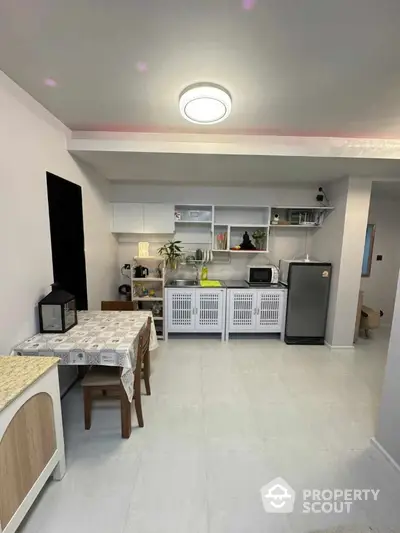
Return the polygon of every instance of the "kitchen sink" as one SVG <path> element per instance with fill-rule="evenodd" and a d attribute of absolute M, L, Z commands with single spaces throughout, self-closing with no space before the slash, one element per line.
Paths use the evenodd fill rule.
<path fill-rule="evenodd" d="M 197 286 L 200 284 L 194 280 L 172 280 L 166 285 L 170 286 L 179 287 L 186 287 Z"/>

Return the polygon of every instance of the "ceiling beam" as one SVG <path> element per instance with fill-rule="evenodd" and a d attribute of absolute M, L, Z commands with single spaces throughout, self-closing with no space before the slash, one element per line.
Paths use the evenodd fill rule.
<path fill-rule="evenodd" d="M 327 137 L 303 137 L 240 135 L 188 134 L 91 132 L 73 132 L 67 142 L 68 150 L 74 153 L 85 151 L 98 152 L 126 152 L 159 153 L 202 154 L 235 155 L 287 156 L 355 158 L 400 159 L 400 139 L 371 139 Z"/>

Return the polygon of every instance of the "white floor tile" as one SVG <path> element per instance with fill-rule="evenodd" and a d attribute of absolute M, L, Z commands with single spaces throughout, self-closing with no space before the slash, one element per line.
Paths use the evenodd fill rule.
<path fill-rule="evenodd" d="M 78 386 L 68 394 L 63 403 L 68 472 L 63 481 L 49 483 L 21 529 L 23 533 L 85 532 L 142 533 L 240 533 L 245 532 L 302 533 L 348 523 L 393 528 L 400 522 L 400 511 L 397 500 L 400 492 L 400 476 L 368 442 L 374 430 L 386 357 L 387 341 L 383 332 L 377 332 L 375 340 L 361 340 L 354 351 L 330 351 L 326 347 L 288 346 L 275 339 L 235 339 L 226 344 L 214 339 L 172 339 L 152 355 L 152 397 L 143 396 L 144 428 L 138 428 L 135 416 L 130 440 L 121 439 L 118 403 L 112 401 L 95 405 L 91 431 L 83 430 L 82 390 Z M 307 488 L 343 488 L 378 488 L 381 492 L 377 502 L 363 502 L 354 506 L 349 515 L 302 514 L 301 491 Z M 291 515 L 266 514 L 262 506 L 260 488 L 278 476 L 285 478 L 298 493 L 295 510 Z"/>

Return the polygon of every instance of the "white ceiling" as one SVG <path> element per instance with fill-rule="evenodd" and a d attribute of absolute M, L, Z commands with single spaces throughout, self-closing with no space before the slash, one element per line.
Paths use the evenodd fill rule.
<path fill-rule="evenodd" d="M 400 178 L 400 160 L 358 159 L 315 157 L 294 157 L 223 155 L 143 153 L 123 152 L 106 152 L 78 151 L 75 156 L 93 166 L 104 176 L 111 180 L 159 183 L 166 182 L 200 184 L 239 184 L 243 185 L 286 182 L 287 183 L 325 183 L 348 175 L 378 178 Z"/>
<path fill-rule="evenodd" d="M 14 0 L 0 3 L 0 68 L 67 125 L 76 130 L 135 131 L 188 131 L 298 135 L 351 136 L 400 136 L 400 0 L 71 0 Z M 198 81 L 211 81 L 225 86 L 233 95 L 233 113 L 224 124 L 196 129 L 180 117 L 177 102 L 180 91 L 187 85 Z M 44 86 L 45 78 L 55 78 L 58 87 Z"/>

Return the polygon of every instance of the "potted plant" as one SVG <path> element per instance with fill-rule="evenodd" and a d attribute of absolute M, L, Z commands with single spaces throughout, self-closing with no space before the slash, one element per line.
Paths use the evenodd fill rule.
<path fill-rule="evenodd" d="M 180 245 L 182 241 L 169 241 L 158 249 L 158 254 L 164 258 L 167 268 L 174 270 L 178 267 L 178 263 L 179 259 L 182 255 L 182 248 Z"/>
<path fill-rule="evenodd" d="M 256 229 L 252 234 L 252 236 L 255 242 L 256 246 L 257 249 L 261 250 L 265 249 L 265 245 L 266 231 L 265 231 L 261 229 Z"/>

